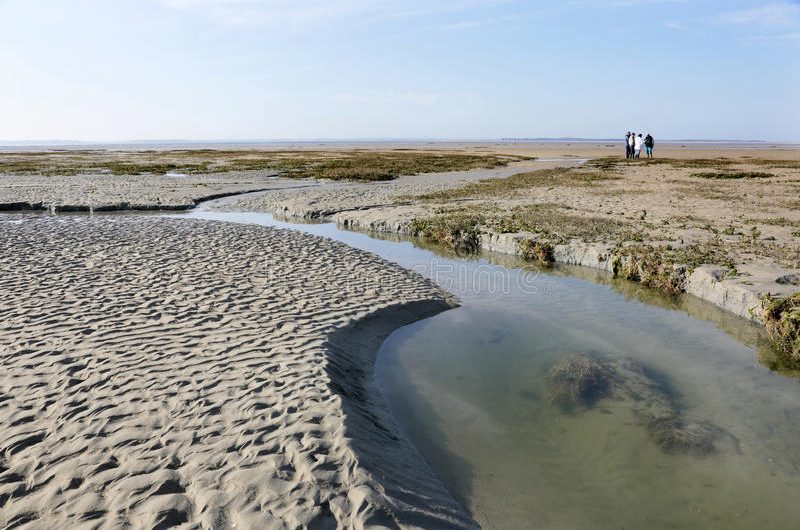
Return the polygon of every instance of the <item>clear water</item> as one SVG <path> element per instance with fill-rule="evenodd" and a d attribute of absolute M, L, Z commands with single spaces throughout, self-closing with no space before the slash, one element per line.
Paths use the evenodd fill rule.
<path fill-rule="evenodd" d="M 184 216 L 288 227 L 340 240 L 355 247 L 371 251 L 437 280 L 461 298 L 463 306 L 396 331 L 379 352 L 375 376 L 400 426 L 451 490 L 485 528 L 595 529 L 800 528 L 800 385 L 797 380 L 769 372 L 757 359 L 765 350 L 761 329 L 691 297 L 668 299 L 602 273 L 580 268 L 536 271 L 508 256 L 492 255 L 470 260 L 440 255 L 405 241 L 383 240 L 337 229 L 331 224 L 303 225 L 277 222 L 269 215 L 205 211 L 201 209 Z M 703 457 L 664 453 L 635 419 L 630 402 L 606 399 L 587 410 L 567 414 L 546 404 L 546 375 L 555 362 L 591 351 L 609 359 L 632 358 L 642 363 L 663 387 L 679 412 L 687 417 L 711 422 L 723 431 L 716 454 Z"/>

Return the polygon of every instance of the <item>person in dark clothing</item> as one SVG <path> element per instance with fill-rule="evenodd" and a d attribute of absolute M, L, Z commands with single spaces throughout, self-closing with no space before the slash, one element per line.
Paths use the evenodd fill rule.
<path fill-rule="evenodd" d="M 630 142 L 630 138 L 632 133 L 628 131 L 625 137 L 625 143 L 626 159 L 630 159 L 632 154 L 632 151 Z"/>
<path fill-rule="evenodd" d="M 644 140 L 644 144 L 646 153 L 646 158 L 650 159 L 653 158 L 654 138 L 648 133 Z"/>

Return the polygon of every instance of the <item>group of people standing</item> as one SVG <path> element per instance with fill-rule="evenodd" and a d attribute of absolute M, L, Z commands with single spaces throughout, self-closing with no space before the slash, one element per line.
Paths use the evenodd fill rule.
<path fill-rule="evenodd" d="M 643 138 L 641 133 L 637 134 L 633 132 L 628 131 L 625 138 L 626 154 L 626 159 L 640 159 L 642 147 L 644 147 L 646 152 L 646 157 L 649 159 L 653 157 L 654 139 L 649 133 Z"/>

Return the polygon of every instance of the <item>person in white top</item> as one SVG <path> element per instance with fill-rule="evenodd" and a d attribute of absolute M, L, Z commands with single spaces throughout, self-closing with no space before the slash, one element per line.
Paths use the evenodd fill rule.
<path fill-rule="evenodd" d="M 643 144 L 643 140 L 641 132 L 638 136 L 635 136 L 634 143 L 634 158 L 636 159 L 640 159 L 640 155 Z"/>
<path fill-rule="evenodd" d="M 629 158 L 634 158 L 635 133 L 631 132 L 629 137 L 628 135 L 628 144 Z"/>

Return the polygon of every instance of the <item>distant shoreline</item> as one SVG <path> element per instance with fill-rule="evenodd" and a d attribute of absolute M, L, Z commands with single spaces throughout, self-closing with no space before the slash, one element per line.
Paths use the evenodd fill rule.
<path fill-rule="evenodd" d="M 433 140 L 417 139 L 333 140 L 268 140 L 216 141 L 154 140 L 122 142 L 54 141 L 0 141 L 0 151 L 12 152 L 16 151 L 85 150 L 131 150 L 152 149 L 156 150 L 226 149 L 256 148 L 260 146 L 272 148 L 278 147 L 306 149 L 310 147 L 367 148 L 413 147 L 429 148 L 433 145 L 443 147 L 464 147 L 526 145 L 546 145 L 551 146 L 579 144 L 597 144 L 622 143 L 622 138 L 589 139 L 583 138 L 508 138 L 495 139 L 439 139 Z M 800 148 L 800 142 L 773 142 L 765 140 L 746 140 L 656 139 L 659 146 L 671 146 L 704 147 L 747 149 L 793 149 Z"/>

